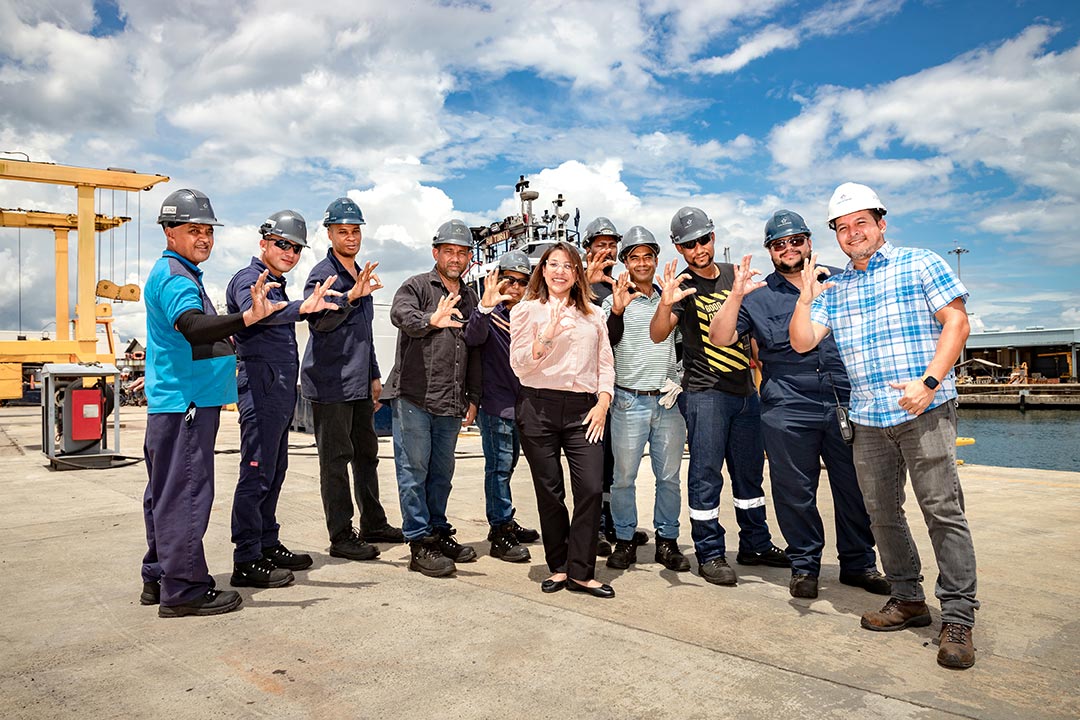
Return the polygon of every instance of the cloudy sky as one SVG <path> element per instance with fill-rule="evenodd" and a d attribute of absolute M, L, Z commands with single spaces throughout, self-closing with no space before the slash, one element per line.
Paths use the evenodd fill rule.
<path fill-rule="evenodd" d="M 977 327 L 1080 326 L 1080 80 L 1080 3 L 1057 0 L 664 0 L 320 1 L 300 3 L 271 0 L 148 2 L 144 0 L 0 0 L 0 151 L 24 152 L 34 160 L 95 167 L 127 167 L 172 178 L 148 193 L 102 193 L 99 212 L 132 216 L 135 222 L 101 237 L 100 278 L 139 283 L 164 244 L 154 220 L 163 196 L 174 189 L 193 186 L 209 194 L 223 227 L 205 275 L 215 298 L 257 247 L 257 227 L 270 212 L 291 207 L 309 218 L 314 243 L 292 275 L 298 285 L 329 244 L 317 223 L 330 199 L 348 193 L 367 216 L 363 257 L 380 261 L 387 303 L 401 279 L 430 267 L 429 241 L 437 225 L 453 216 L 483 225 L 513 213 L 513 182 L 524 173 L 541 193 L 540 210 L 561 191 L 586 222 L 605 214 L 621 229 L 640 223 L 666 242 L 671 215 L 686 203 L 703 207 L 716 222 L 718 243 L 735 257 L 752 251 L 767 270 L 761 243 L 764 220 L 777 208 L 790 208 L 806 216 L 824 261 L 844 264 L 825 220 L 827 198 L 840 181 L 872 184 L 889 208 L 889 237 L 898 244 L 932 248 L 955 266 L 957 245 Z M 53 319 L 53 243 L 51 233 L 1 229 L 0 262 L 9 269 L 0 290 L 0 328 L 37 332 Z M 75 190 L 0 181 L 0 207 L 74 212 Z M 128 303 L 116 309 L 121 338 L 144 335 L 142 304 Z"/>

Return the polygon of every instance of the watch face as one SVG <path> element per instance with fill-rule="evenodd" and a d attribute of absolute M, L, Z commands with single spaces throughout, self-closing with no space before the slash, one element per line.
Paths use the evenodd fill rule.
<path fill-rule="evenodd" d="M 923 378 L 924 385 L 931 389 L 936 389 L 939 384 L 938 380 L 931 376 L 927 376 Z"/>

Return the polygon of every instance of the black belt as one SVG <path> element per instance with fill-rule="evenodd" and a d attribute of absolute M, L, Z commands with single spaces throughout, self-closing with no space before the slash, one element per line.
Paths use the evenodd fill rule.
<path fill-rule="evenodd" d="M 614 386 L 618 389 L 631 394 L 639 396 L 657 396 L 662 394 L 661 390 L 638 390 L 625 387 L 617 384 Z"/>
<path fill-rule="evenodd" d="M 567 399 L 571 399 L 588 400 L 592 402 L 596 402 L 596 394 L 594 393 L 569 391 L 545 388 L 535 388 L 528 386 L 522 386 L 522 394 L 531 395 L 535 397 L 560 400 Z"/>

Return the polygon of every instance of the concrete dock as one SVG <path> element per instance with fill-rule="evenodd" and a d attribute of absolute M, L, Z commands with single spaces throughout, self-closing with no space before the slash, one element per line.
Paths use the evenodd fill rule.
<path fill-rule="evenodd" d="M 639 563 L 626 572 L 598 565 L 598 577 L 617 589 L 613 601 L 569 593 L 541 594 L 538 583 L 548 575 L 539 543 L 532 546 L 532 563 L 509 564 L 488 556 L 479 437 L 462 435 L 449 514 L 460 539 L 480 555 L 451 578 L 432 579 L 407 571 L 407 545 L 383 545 L 379 560 L 361 563 L 329 558 L 312 436 L 297 433 L 279 511 L 284 544 L 317 558 L 292 587 L 270 590 L 241 589 L 245 603 L 239 612 L 208 618 L 158 619 L 156 608 L 139 605 L 139 567 L 145 545 L 140 501 L 146 480 L 143 464 L 112 470 L 51 471 L 41 450 L 40 410 L 0 407 L 0 658 L 0 714 L 5 718 L 498 718 L 1080 718 L 1080 530 L 1080 474 L 964 465 L 960 470 L 979 563 L 978 661 L 970 671 L 948 671 L 935 664 L 938 612 L 932 593 L 936 570 L 920 511 L 909 495 L 908 514 L 921 552 L 935 625 L 893 633 L 870 633 L 858 627 L 861 612 L 882 606 L 884 598 L 838 584 L 835 551 L 827 547 L 818 600 L 791 599 L 787 570 L 736 566 L 741 582 L 733 588 L 708 585 L 697 574 L 668 572 L 652 561 L 653 542 L 638 551 Z M 217 454 L 217 499 L 204 545 L 219 587 L 227 587 L 231 568 L 230 513 L 240 435 L 235 414 L 224 413 Z M 141 456 L 145 409 L 122 408 L 122 453 Z M 531 483 L 524 460 L 512 483 L 520 522 L 537 526 Z M 382 441 L 380 471 L 384 503 L 394 522 L 399 516 L 391 444 Z M 651 534 L 652 474 L 643 462 L 638 494 L 640 525 Z M 832 500 L 824 487 L 818 497 L 831 544 Z M 735 543 L 733 513 L 727 488 L 720 518 Z M 693 557 L 685 509 L 681 546 Z M 778 546 L 783 544 L 770 505 L 770 523 Z"/>

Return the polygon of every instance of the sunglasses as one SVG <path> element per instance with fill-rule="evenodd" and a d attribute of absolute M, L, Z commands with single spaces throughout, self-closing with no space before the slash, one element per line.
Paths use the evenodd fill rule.
<path fill-rule="evenodd" d="M 292 250 L 295 254 L 300 254 L 304 247 L 302 246 L 284 239 L 279 239 L 272 242 L 276 247 L 284 251 Z"/>
<path fill-rule="evenodd" d="M 705 246 L 713 239 L 708 235 L 682 243 L 677 243 L 678 248 L 689 250 L 699 246 Z"/>
<path fill-rule="evenodd" d="M 529 282 L 529 278 L 519 278 L 507 277 L 503 279 L 510 285 L 517 285 L 521 287 L 527 287 Z"/>
<path fill-rule="evenodd" d="M 789 246 L 793 248 L 800 248 L 807 242 L 807 237 L 799 235 L 777 240 L 769 244 L 768 248 L 771 250 L 780 251 Z"/>

